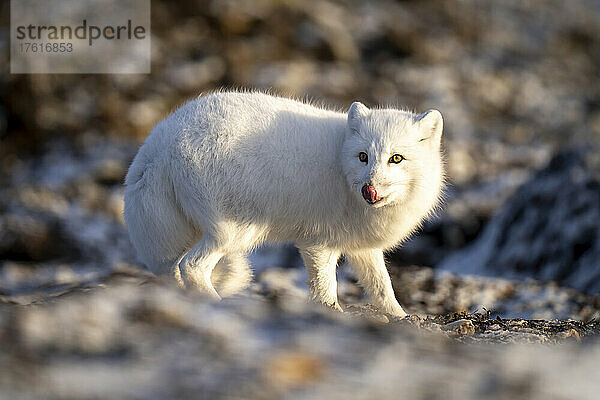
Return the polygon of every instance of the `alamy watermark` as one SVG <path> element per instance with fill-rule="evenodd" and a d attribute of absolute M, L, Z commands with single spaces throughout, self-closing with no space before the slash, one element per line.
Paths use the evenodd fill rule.
<path fill-rule="evenodd" d="M 150 73 L 150 0 L 11 0 L 11 73 Z"/>

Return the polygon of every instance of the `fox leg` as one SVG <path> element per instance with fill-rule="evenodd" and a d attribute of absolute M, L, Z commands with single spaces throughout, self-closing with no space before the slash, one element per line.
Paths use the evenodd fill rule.
<path fill-rule="evenodd" d="M 248 286 L 252 279 L 252 272 L 247 257 L 242 253 L 236 254 L 234 253 L 223 256 L 212 272 L 211 281 L 214 286 L 221 297 L 228 297 L 240 292 Z"/>
<path fill-rule="evenodd" d="M 300 252 L 306 267 L 308 278 L 307 282 L 309 286 L 311 294 L 311 298 L 315 301 L 329 306 L 339 311 L 343 311 L 339 304 L 337 296 L 337 291 L 336 268 L 340 253 L 332 250 L 321 247 L 301 247 Z"/>
<path fill-rule="evenodd" d="M 382 251 L 373 249 L 364 251 L 346 253 L 348 261 L 355 271 L 360 283 L 376 306 L 386 313 L 397 316 L 402 317 L 407 315 L 396 299 L 394 293 L 390 277 L 385 265 Z"/>
<path fill-rule="evenodd" d="M 173 267 L 173 274 L 179 286 L 183 288 L 194 288 L 212 298 L 217 299 L 221 298 L 215 289 L 211 282 L 211 274 L 216 265 L 224 255 L 215 242 L 206 234 L 195 246 L 184 255 L 180 259 Z"/>

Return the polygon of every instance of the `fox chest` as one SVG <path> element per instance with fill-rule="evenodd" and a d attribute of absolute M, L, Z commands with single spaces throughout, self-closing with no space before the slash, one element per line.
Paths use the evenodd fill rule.
<path fill-rule="evenodd" d="M 296 225 L 296 228 L 289 239 L 302 243 L 314 245 L 320 245 L 345 251 L 372 248 L 386 249 L 393 247 L 402 241 L 414 228 L 401 218 L 389 216 L 385 218 L 371 218 L 367 215 L 354 218 L 345 218 L 312 220 L 300 226 Z"/>

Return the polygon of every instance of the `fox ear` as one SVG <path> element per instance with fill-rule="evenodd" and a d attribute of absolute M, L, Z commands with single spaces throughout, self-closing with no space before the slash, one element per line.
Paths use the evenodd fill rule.
<path fill-rule="evenodd" d="M 437 110 L 433 109 L 425 112 L 417 117 L 417 123 L 419 131 L 419 142 L 427 141 L 434 145 L 434 144 L 439 145 L 441 139 L 443 128 L 443 119 L 441 113 Z"/>
<path fill-rule="evenodd" d="M 348 113 L 348 124 L 351 129 L 357 131 L 359 127 L 361 118 L 366 116 L 371 112 L 365 105 L 360 102 L 353 102 L 350 107 Z"/>

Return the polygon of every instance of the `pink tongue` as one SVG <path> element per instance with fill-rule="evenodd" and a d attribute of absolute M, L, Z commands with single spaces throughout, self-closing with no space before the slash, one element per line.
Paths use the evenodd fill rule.
<path fill-rule="evenodd" d="M 362 195 L 364 199 L 370 203 L 375 203 L 377 200 L 377 193 L 376 189 L 372 186 L 364 185 L 362 188 Z"/>

